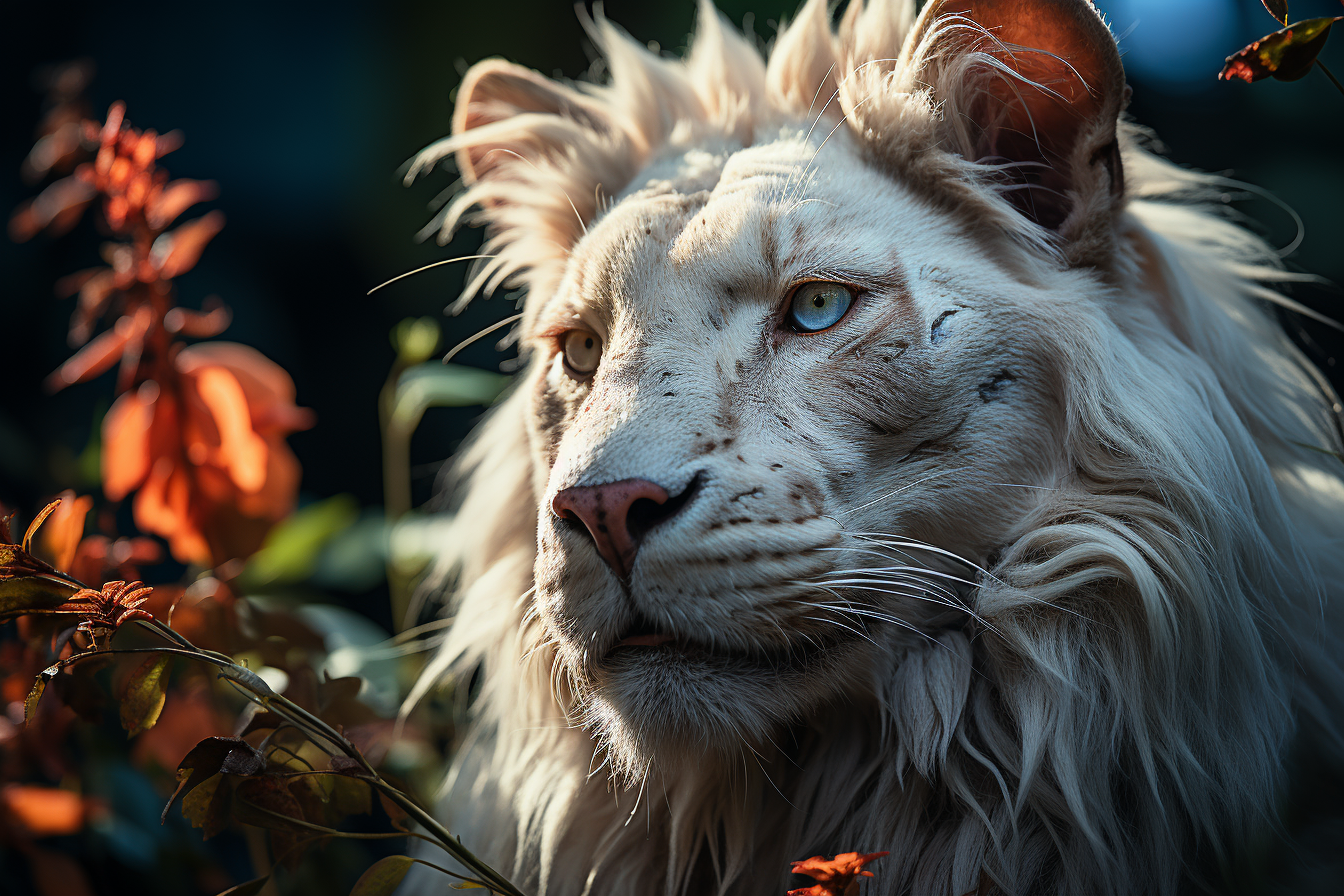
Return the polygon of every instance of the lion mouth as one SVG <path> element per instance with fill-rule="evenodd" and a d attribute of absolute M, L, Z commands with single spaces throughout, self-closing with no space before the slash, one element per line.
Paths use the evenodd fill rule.
<path fill-rule="evenodd" d="M 659 660 L 696 661 L 769 668 L 780 671 L 808 666 L 820 657 L 861 636 L 857 634 L 844 638 L 845 632 L 823 638 L 811 636 L 784 644 L 733 646 L 686 637 L 669 631 L 652 619 L 638 615 L 621 633 L 603 655 L 599 665 L 610 669 L 626 665 L 628 661 L 655 661 Z"/>
<path fill-rule="evenodd" d="M 624 648 L 655 648 L 676 642 L 676 636 L 664 630 L 653 620 L 641 616 L 636 618 L 617 641 L 608 650 L 603 658 L 604 662 L 612 657 L 615 652 Z"/>

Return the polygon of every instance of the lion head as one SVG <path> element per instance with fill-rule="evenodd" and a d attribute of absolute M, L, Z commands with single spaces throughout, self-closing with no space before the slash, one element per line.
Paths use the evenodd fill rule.
<path fill-rule="evenodd" d="M 458 464 L 454 534 L 444 566 L 456 588 L 458 623 L 426 686 L 449 668 L 484 670 L 474 731 L 454 774 L 453 822 L 525 883 L 549 893 L 782 893 L 787 859 L 840 848 L 893 852 L 880 892 L 1168 892 L 1188 873 L 1192 849 L 1226 850 L 1267 820 L 1305 679 L 1334 680 L 1321 624 L 1325 541 L 1342 531 L 1340 464 L 1314 448 L 1340 448 L 1329 396 L 1255 301 L 1281 273 L 1268 247 L 1188 203 L 1204 182 L 1148 155 L 1120 116 L 1128 95 L 1115 42 L 1090 4 L 1063 0 L 934 2 L 852 2 L 834 31 L 823 1 L 810 0 L 764 58 L 706 4 L 688 61 L 657 58 L 600 17 L 591 27 L 612 75 L 607 86 L 566 86 L 501 60 L 477 64 L 460 88 L 453 136 L 421 154 L 410 176 L 454 155 L 467 185 L 436 225 L 448 235 L 466 215 L 487 226 L 486 256 L 467 294 L 509 283 L 527 290 L 519 336 L 528 367 Z"/>

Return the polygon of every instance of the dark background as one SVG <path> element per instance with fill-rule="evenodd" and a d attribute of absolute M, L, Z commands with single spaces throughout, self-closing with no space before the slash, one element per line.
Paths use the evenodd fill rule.
<path fill-rule="evenodd" d="M 437 315 L 460 288 L 465 264 L 418 274 L 368 298 L 369 287 L 413 267 L 474 250 L 480 235 L 464 232 L 447 248 L 413 241 L 429 214 L 427 203 L 454 179 L 444 171 L 408 190 L 395 172 L 417 150 L 447 132 L 455 87 L 468 63 L 497 54 L 550 74 L 579 77 L 589 69 L 593 52 L 566 0 L 493 0 L 489 2 L 141 4 L 10 3 L 0 43 L 0 211 L 37 192 L 17 175 L 42 109 L 30 75 L 39 65 L 87 56 L 98 66 L 90 95 L 96 116 L 122 98 L 135 126 L 183 130 L 187 143 L 164 161 L 174 175 L 218 180 L 228 224 L 179 286 L 179 300 L 190 307 L 217 293 L 233 308 L 235 322 L 223 337 L 255 346 L 289 370 L 297 383 L 299 403 L 317 410 L 318 426 L 290 439 L 304 466 L 303 501 L 349 491 L 366 507 L 382 504 L 376 397 L 393 357 L 387 331 L 408 315 Z M 1228 173 L 1270 190 L 1305 220 L 1305 238 L 1290 265 L 1344 283 L 1344 229 L 1339 214 L 1344 182 L 1340 161 L 1344 100 L 1317 71 L 1298 83 L 1216 81 L 1223 57 L 1276 26 L 1256 0 L 1100 0 L 1121 40 L 1134 93 L 1131 113 L 1156 130 L 1177 162 Z M 51 295 L 56 278 L 97 263 L 98 235 L 87 221 L 71 236 L 16 245 L 0 238 L 0 501 L 27 510 L 68 483 L 71 460 L 86 444 L 96 416 L 112 398 L 111 376 L 47 397 L 39 382 L 71 354 L 64 337 L 73 303 Z M 684 50 L 694 15 L 693 1 L 607 0 L 605 13 L 637 37 L 673 52 Z M 413 445 L 417 503 L 428 497 L 438 464 L 450 454 L 480 410 L 434 409 L 428 413 Z M 724 13 L 768 42 L 793 0 L 720 0 Z M 509 301 L 500 295 L 445 323 L 448 345 L 511 312 Z M 1289 244 L 1296 231 L 1287 213 L 1262 199 L 1240 204 L 1277 246 Z M 1340 383 L 1335 361 L 1342 344 L 1326 327 L 1307 323 L 1300 328 L 1310 354 Z M 1340 316 L 1337 287 L 1299 287 L 1294 297 L 1328 314 Z M 492 369 L 504 358 L 487 338 L 458 357 L 461 362 Z M 1293 19 L 1341 13 L 1338 2 L 1293 0 Z M 1344 33 L 1321 57 L 1344 76 Z"/>

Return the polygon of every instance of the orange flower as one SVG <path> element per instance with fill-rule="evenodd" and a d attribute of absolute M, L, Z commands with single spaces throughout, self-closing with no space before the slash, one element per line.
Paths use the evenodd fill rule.
<path fill-rule="evenodd" d="M 312 426 L 312 412 L 294 406 L 294 385 L 286 372 L 252 348 L 230 343 L 203 343 L 174 352 L 169 374 L 147 381 L 118 398 L 104 420 L 103 478 L 105 495 L 115 501 L 138 489 L 133 511 L 138 527 L 166 538 L 177 560 L 210 566 L 254 553 L 272 524 L 293 510 L 299 478 L 299 464 L 283 439 L 291 432 Z"/>

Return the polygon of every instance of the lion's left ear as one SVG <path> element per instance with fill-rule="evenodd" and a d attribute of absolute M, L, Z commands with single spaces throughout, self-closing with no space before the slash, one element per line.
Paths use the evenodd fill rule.
<path fill-rule="evenodd" d="M 1086 0 L 934 0 L 925 7 L 905 44 L 901 60 L 914 71 L 916 83 L 929 86 L 941 108 L 937 138 L 941 147 L 980 164 L 999 166 L 1007 197 L 1026 217 L 1072 241 L 1085 236 L 1099 214 L 1108 218 L 1123 193 L 1123 175 L 1116 132 L 1117 120 L 1129 96 L 1116 43 L 1096 9 Z"/>

